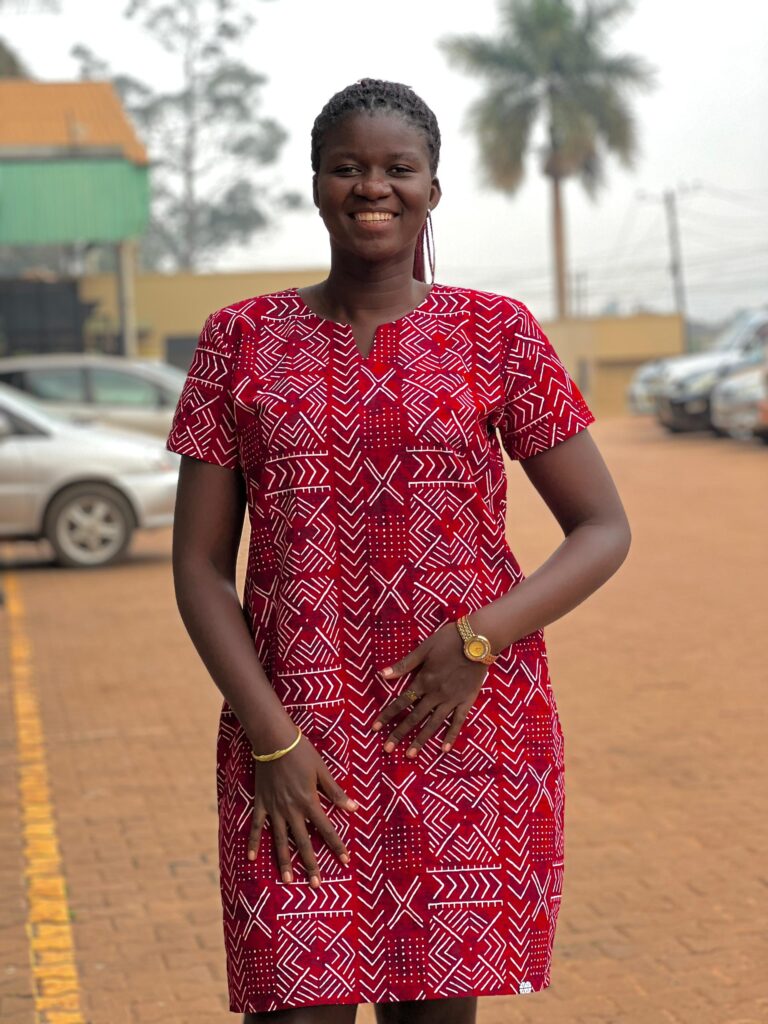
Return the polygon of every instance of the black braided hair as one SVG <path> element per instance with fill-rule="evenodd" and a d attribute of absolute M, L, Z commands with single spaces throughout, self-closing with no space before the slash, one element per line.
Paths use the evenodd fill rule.
<path fill-rule="evenodd" d="M 311 166 L 316 174 L 319 168 L 321 148 L 327 131 L 349 113 L 364 112 L 374 113 L 378 112 L 399 114 L 423 134 L 429 152 L 430 172 L 433 177 L 436 173 L 440 154 L 441 137 L 436 117 L 426 103 L 408 86 L 401 83 L 368 78 L 363 78 L 333 95 L 316 118 L 311 133 Z M 414 261 L 414 275 L 421 280 L 425 280 L 423 250 L 426 233 L 426 224 L 422 229 L 417 240 Z"/>

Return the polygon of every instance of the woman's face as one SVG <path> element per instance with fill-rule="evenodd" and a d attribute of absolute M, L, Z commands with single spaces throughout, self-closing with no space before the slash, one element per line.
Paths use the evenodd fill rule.
<path fill-rule="evenodd" d="M 428 209 L 436 207 L 441 195 L 438 179 L 430 174 L 429 151 L 423 133 L 397 113 L 351 113 L 328 130 L 323 140 L 318 171 L 313 178 L 314 199 L 331 238 L 331 244 L 364 260 L 377 261 L 395 257 L 407 250 L 411 255 Z"/>

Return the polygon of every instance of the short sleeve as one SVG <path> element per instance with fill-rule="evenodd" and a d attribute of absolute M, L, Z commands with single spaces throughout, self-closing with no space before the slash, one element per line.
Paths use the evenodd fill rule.
<path fill-rule="evenodd" d="M 237 334 L 230 330 L 216 312 L 208 317 L 199 336 L 190 367 L 177 404 L 166 446 L 168 450 L 230 469 L 239 469 L 237 436 L 231 385 L 237 350 Z"/>
<path fill-rule="evenodd" d="M 512 460 L 523 460 L 549 449 L 587 427 L 595 418 L 574 381 L 538 322 L 525 305 L 515 300 L 511 300 L 506 324 L 504 354 L 501 371 L 505 398 L 503 410 L 494 418 L 504 449 Z"/>

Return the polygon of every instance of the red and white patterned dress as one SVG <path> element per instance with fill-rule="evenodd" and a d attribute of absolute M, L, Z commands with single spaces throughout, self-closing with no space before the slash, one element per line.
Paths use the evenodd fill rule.
<path fill-rule="evenodd" d="M 248 739 L 225 702 L 217 744 L 221 882 L 231 1010 L 253 1012 L 300 1006 L 504 995 L 537 991 L 547 986 L 564 869 L 563 739 L 541 629 L 507 647 L 492 667 L 451 752 L 441 752 L 445 722 L 414 761 L 405 757 L 407 742 L 384 754 L 386 730 L 371 732 L 373 717 L 415 677 L 386 682 L 377 671 L 403 657 L 445 622 L 494 601 L 525 578 L 505 538 L 506 478 L 500 443 L 514 460 L 534 456 L 587 427 L 595 417 L 527 306 L 504 295 L 438 284 L 411 313 L 378 328 L 369 356 L 361 356 L 350 327 L 320 317 L 291 289 L 247 299 L 211 314 L 202 331 L 167 443 L 167 448 L 244 474 L 251 530 L 243 603 L 258 657 L 288 713 L 320 752 L 339 784 L 361 805 L 357 813 L 338 809 L 320 792 L 321 804 L 349 849 L 351 864 L 342 865 L 308 823 L 324 880 L 313 890 L 294 846 L 294 882 L 282 882 L 267 821 L 256 862 L 246 859 L 255 779 Z"/>

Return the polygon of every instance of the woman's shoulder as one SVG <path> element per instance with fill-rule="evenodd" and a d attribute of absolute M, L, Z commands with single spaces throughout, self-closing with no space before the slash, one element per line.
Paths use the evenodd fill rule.
<path fill-rule="evenodd" d="M 454 296 L 458 298 L 463 298 L 469 302 L 480 303 L 490 307 L 501 307 L 513 310 L 529 310 L 524 301 L 512 295 L 466 285 L 436 284 L 435 288 L 438 292 L 442 292 L 445 296 Z"/>
<path fill-rule="evenodd" d="M 283 318 L 301 311 L 302 304 L 295 286 L 269 292 L 250 296 L 221 307 L 211 312 L 209 319 L 231 332 L 236 328 L 254 328 L 259 320 L 267 319 L 271 320 Z"/>

